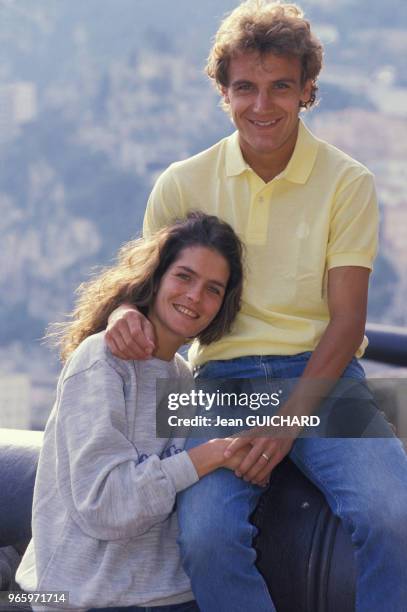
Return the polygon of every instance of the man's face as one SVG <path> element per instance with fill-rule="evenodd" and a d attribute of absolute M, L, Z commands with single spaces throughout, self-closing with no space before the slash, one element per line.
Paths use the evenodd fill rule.
<path fill-rule="evenodd" d="M 229 85 L 223 89 L 224 100 L 230 104 L 232 118 L 239 132 L 240 145 L 245 158 L 249 163 L 253 157 L 274 155 L 278 158 L 289 150 L 291 154 L 296 142 L 298 126 L 298 115 L 301 102 L 308 102 L 311 94 L 312 80 L 301 83 L 301 68 L 299 59 L 291 56 L 281 56 L 270 53 L 261 55 L 257 52 L 240 53 L 231 60 L 229 68 Z"/>

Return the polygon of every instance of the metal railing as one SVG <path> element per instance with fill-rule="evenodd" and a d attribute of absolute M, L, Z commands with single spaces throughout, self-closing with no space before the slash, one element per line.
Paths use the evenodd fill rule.
<path fill-rule="evenodd" d="M 366 334 L 369 339 L 369 344 L 364 355 L 365 359 L 376 361 L 392 365 L 407 367 L 407 328 L 390 326 L 368 323 L 366 327 Z"/>

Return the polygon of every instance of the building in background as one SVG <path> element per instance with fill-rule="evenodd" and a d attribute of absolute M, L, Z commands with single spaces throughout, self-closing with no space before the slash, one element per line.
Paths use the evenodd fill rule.
<path fill-rule="evenodd" d="M 30 404 L 31 390 L 31 384 L 30 377 L 25 374 L 9 374 L 5 375 L 0 375 L 0 428 L 26 429 L 30 429 L 31 425 L 31 408 Z"/>

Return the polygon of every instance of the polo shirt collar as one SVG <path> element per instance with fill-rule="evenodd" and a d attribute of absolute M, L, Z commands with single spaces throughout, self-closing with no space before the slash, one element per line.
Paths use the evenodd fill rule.
<path fill-rule="evenodd" d="M 297 141 L 294 151 L 285 169 L 280 173 L 279 178 L 284 178 L 292 182 L 300 184 L 305 184 L 310 176 L 312 170 L 317 156 L 319 141 L 311 132 L 300 118 Z"/>
<path fill-rule="evenodd" d="M 251 170 L 250 166 L 246 162 L 244 159 L 240 148 L 238 131 L 236 131 L 227 138 L 225 166 L 226 166 L 226 174 L 228 177 L 240 175 L 242 173 L 247 170 Z"/>
<path fill-rule="evenodd" d="M 302 184 L 306 183 L 310 175 L 314 165 L 318 151 L 319 141 L 311 132 L 300 118 L 298 135 L 296 145 L 293 154 L 286 167 L 276 178 L 283 178 L 291 182 Z M 252 170 L 243 157 L 239 143 L 238 133 L 236 130 L 231 136 L 227 138 L 226 157 L 226 176 L 237 176 L 247 170 Z"/>

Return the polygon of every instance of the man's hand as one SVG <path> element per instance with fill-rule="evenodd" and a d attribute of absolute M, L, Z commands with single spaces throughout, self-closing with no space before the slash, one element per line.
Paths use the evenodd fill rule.
<path fill-rule="evenodd" d="M 246 439 L 244 443 L 237 449 L 233 453 L 229 458 L 225 457 L 225 449 L 232 443 L 233 438 L 218 438 L 210 440 L 192 448 L 187 451 L 191 459 L 200 478 L 210 473 L 219 468 L 226 468 L 234 472 L 250 452 L 252 448 L 250 442 Z M 254 484 L 261 486 L 267 486 L 269 478 L 267 477 L 262 480 L 257 479 Z"/>
<path fill-rule="evenodd" d="M 280 432 L 277 437 L 253 435 L 253 429 L 251 429 L 250 434 L 245 432 L 232 440 L 227 447 L 224 454 L 226 459 L 231 459 L 236 453 L 240 457 L 241 449 L 247 447 L 248 442 L 251 446 L 251 449 L 235 469 L 236 476 L 242 477 L 247 481 L 257 484 L 262 484 L 268 481 L 272 471 L 289 452 L 295 440 L 296 436 L 293 432 L 287 433 Z M 268 430 L 260 427 L 255 430 L 257 434 L 261 434 L 263 430 Z"/>
<path fill-rule="evenodd" d="M 155 339 L 154 328 L 148 319 L 133 306 L 125 304 L 123 304 L 110 315 L 105 336 L 106 342 L 112 353 L 117 357 L 124 360 L 141 360 L 150 358 L 155 350 Z"/>
<path fill-rule="evenodd" d="M 237 470 L 240 469 L 241 464 L 244 462 L 252 451 L 253 448 L 250 442 L 246 439 L 244 444 L 234 451 L 231 456 L 227 457 L 224 456 L 224 460 L 223 467 L 224 467 L 236 472 L 234 473 L 238 476 Z M 254 484 L 258 484 L 260 486 L 267 486 L 269 479 L 269 473 L 263 478 L 254 478 L 256 479 L 247 478 L 244 480 L 250 481 Z M 233 443 L 232 439 L 225 438 L 229 442 L 228 447 Z"/>
<path fill-rule="evenodd" d="M 236 450 L 232 456 L 228 457 L 222 466 L 235 472 L 236 476 L 240 477 L 242 473 L 241 471 L 241 467 L 248 458 L 253 449 L 252 445 L 246 441 L 245 445 Z M 263 477 L 259 472 L 252 478 L 248 476 L 243 479 L 250 482 L 259 486 L 266 487 L 269 483 L 270 472 L 266 472 Z"/>

